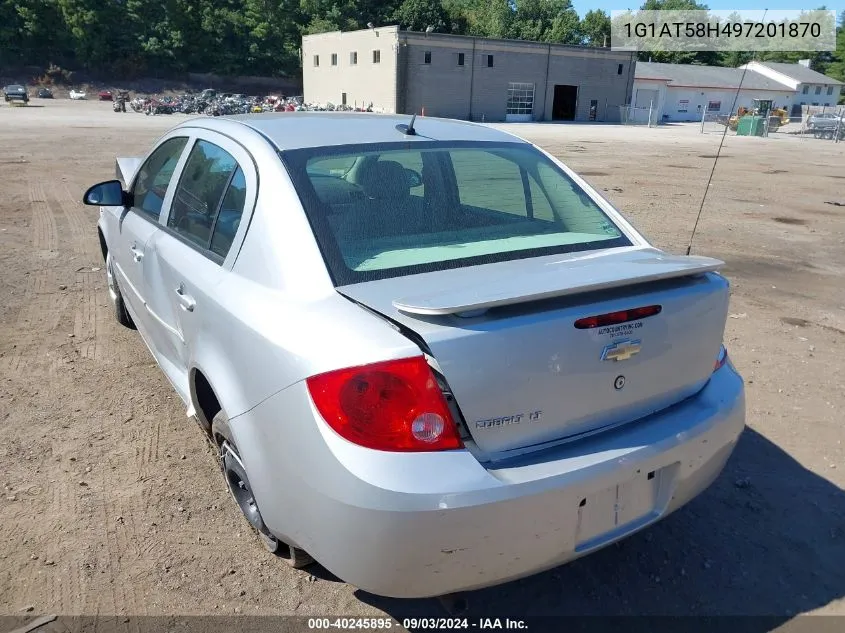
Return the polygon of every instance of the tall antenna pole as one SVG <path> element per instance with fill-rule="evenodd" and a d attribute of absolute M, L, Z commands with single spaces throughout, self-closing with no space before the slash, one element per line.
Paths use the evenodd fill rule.
<path fill-rule="evenodd" d="M 690 255 L 693 242 L 707 196 L 709 192 L 716 166 L 729 128 L 728 122 L 725 126 L 720 142 L 708 179 L 702 198 L 686 251 L 686 255 Z M 756 56 L 754 53 L 751 60 L 745 64 L 730 112 L 729 119 L 736 110 L 736 106 L 741 90 L 742 85 L 749 66 Z M 764 22 L 768 9 L 765 9 L 760 22 Z"/>

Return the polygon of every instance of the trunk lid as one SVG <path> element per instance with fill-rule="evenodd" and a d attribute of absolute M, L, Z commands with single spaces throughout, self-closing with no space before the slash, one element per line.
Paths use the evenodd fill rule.
<path fill-rule="evenodd" d="M 580 256 L 535 258 L 368 282 L 337 288 L 340 293 L 399 324 L 424 341 L 446 379 L 478 448 L 490 458 L 636 420 L 695 394 L 710 377 L 722 341 L 728 309 L 728 282 L 712 272 L 722 265 L 720 261 L 702 257 L 672 256 L 650 248 L 614 249 Z M 576 329 L 575 320 L 652 305 L 662 306 L 659 314 L 623 323 L 587 329 Z"/>

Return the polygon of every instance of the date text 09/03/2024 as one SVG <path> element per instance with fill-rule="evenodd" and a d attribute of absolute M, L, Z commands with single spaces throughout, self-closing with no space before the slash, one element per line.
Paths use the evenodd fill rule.
<path fill-rule="evenodd" d="M 507 618 L 404 618 L 401 623 L 389 618 L 308 618 L 308 630 L 324 631 L 331 630 L 387 630 L 400 625 L 403 629 L 418 630 L 528 630 L 528 625 L 524 620 Z"/>

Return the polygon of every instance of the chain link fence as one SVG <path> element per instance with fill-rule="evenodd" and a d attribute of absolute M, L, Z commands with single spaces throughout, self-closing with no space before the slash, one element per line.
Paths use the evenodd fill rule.
<path fill-rule="evenodd" d="M 619 106 L 620 118 L 620 122 L 624 125 L 644 125 L 650 127 L 656 126 L 658 122 L 658 109 L 653 105 L 646 107 L 638 107 L 631 104 Z"/>

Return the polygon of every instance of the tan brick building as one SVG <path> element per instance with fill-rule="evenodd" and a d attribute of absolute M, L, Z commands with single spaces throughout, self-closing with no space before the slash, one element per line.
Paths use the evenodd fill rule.
<path fill-rule="evenodd" d="M 590 120 L 614 122 L 619 120 L 619 106 L 630 103 L 634 77 L 635 53 L 615 51 L 605 48 L 578 47 L 534 42 L 402 31 L 396 25 L 350 32 L 334 32 L 305 36 L 302 42 L 304 97 L 310 103 L 361 106 L 372 104 L 375 110 L 392 113 L 423 113 L 427 115 L 479 121 L 509 121 Z"/>

